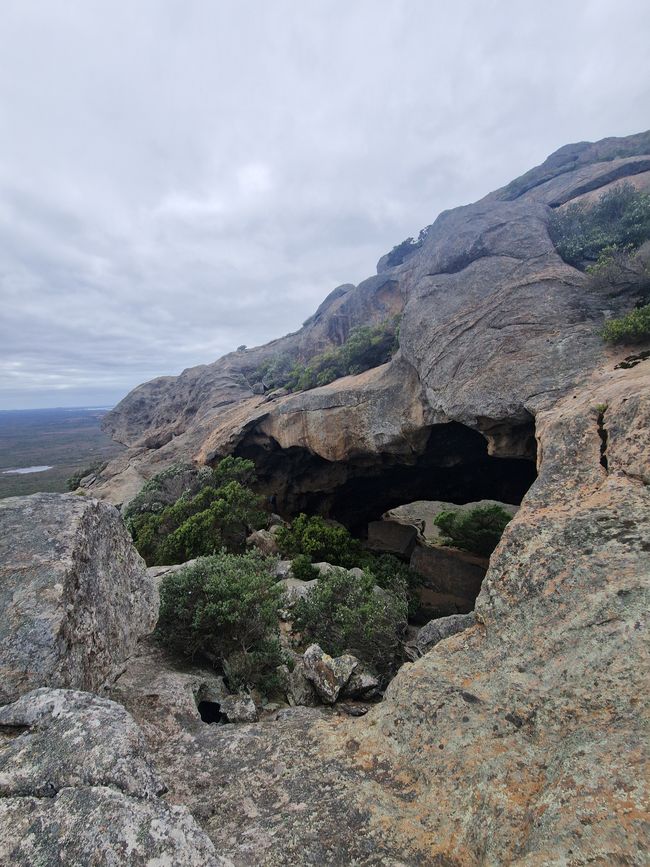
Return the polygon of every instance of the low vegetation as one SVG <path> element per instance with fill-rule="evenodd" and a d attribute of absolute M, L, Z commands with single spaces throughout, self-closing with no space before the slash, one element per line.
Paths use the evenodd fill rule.
<path fill-rule="evenodd" d="M 327 384 L 341 377 L 359 373 L 378 366 L 390 360 L 398 348 L 399 334 L 399 317 L 392 317 L 377 325 L 361 326 L 351 330 L 347 339 L 342 345 L 312 358 L 307 363 L 300 362 L 287 355 L 281 355 L 265 363 L 254 373 L 253 379 L 263 382 L 268 389 L 284 387 L 293 392 L 306 390 Z"/>
<path fill-rule="evenodd" d="M 615 253 L 624 253 L 628 255 L 650 239 L 650 194 L 639 191 L 629 183 L 623 183 L 602 194 L 595 204 L 579 202 L 570 205 L 565 209 L 555 211 L 549 224 L 550 234 L 558 252 L 566 262 L 583 269 L 596 263 L 597 268 L 603 268 L 605 260 L 600 259 L 604 252 L 607 259 L 612 260 Z"/>
<path fill-rule="evenodd" d="M 403 263 L 410 255 L 422 246 L 432 226 L 427 226 L 420 231 L 417 239 L 410 237 L 393 247 L 386 259 L 386 267 L 394 267 Z"/>
<path fill-rule="evenodd" d="M 265 525 L 267 517 L 261 507 L 261 499 L 251 488 L 255 475 L 254 463 L 242 459 L 227 457 L 213 470 L 206 467 L 198 469 L 186 466 L 171 467 L 150 481 L 130 504 L 124 515 L 136 547 L 148 565 L 168 565 L 215 553 L 223 548 L 234 553 L 243 552 L 248 533 Z"/>
<path fill-rule="evenodd" d="M 435 525 L 441 530 L 444 544 L 463 549 L 481 556 L 489 556 L 495 549 L 504 531 L 512 516 L 499 505 L 490 505 L 466 511 L 446 510 L 439 513 L 434 520 Z"/>
<path fill-rule="evenodd" d="M 348 651 L 383 675 L 391 674 L 399 661 L 400 640 L 406 628 L 407 616 L 407 602 L 403 594 L 377 588 L 375 575 L 370 572 L 355 576 L 343 569 L 336 569 L 321 578 L 315 588 L 303 599 L 299 600 L 294 611 L 294 625 L 299 628 L 307 640 L 317 642 L 329 655 L 337 656 Z"/>
<path fill-rule="evenodd" d="M 278 639 L 281 592 L 274 575 L 274 561 L 254 551 L 239 555 L 222 551 L 212 556 L 201 558 L 194 564 L 164 577 L 162 582 L 160 612 L 156 633 L 161 643 L 176 653 L 193 659 L 197 656 L 204 657 L 223 670 L 231 689 L 239 690 L 257 687 L 268 693 L 276 686 L 276 669 L 284 661 Z"/>
<path fill-rule="evenodd" d="M 642 343 L 650 341 L 650 303 L 631 311 L 623 317 L 608 320 L 602 330 L 603 339 L 607 342 L 615 344 L 631 344 Z"/>

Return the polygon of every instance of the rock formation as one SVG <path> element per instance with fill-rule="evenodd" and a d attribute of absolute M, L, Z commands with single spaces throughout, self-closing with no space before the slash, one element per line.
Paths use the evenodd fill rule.
<path fill-rule="evenodd" d="M 117 503 L 126 502 L 152 474 L 180 458 L 205 464 L 228 452 L 256 458 L 265 485 L 285 511 L 313 505 L 352 524 L 417 499 L 466 501 L 491 498 L 521 504 L 492 557 L 468 627 L 421 646 L 422 657 L 401 667 L 382 701 L 357 720 L 322 708 L 290 707 L 249 725 L 206 724 L 194 708 L 198 688 L 210 689 L 209 677 L 166 669 L 154 680 L 143 660 L 109 688 L 140 727 L 146 751 L 123 710 L 113 712 L 125 735 L 114 740 L 121 756 L 130 742 L 131 783 L 117 757 L 113 776 L 102 749 L 89 739 L 98 770 L 48 766 L 48 775 L 61 787 L 53 798 L 44 799 L 35 731 L 40 724 L 39 695 L 24 696 L 22 705 L 0 711 L 1 751 L 0 852 L 18 865 L 53 861 L 63 845 L 70 863 L 90 863 L 89 834 L 126 863 L 142 864 L 146 849 L 166 863 L 425 865 L 460 867 L 485 864 L 564 865 L 646 864 L 648 845 L 648 698 L 642 684 L 650 660 L 643 630 L 650 582 L 650 359 L 621 367 L 625 351 L 606 350 L 597 332 L 605 317 L 631 303 L 589 285 L 585 275 L 560 260 L 547 233 L 550 211 L 628 177 L 650 184 L 650 134 L 563 147 L 542 165 L 476 204 L 444 213 L 396 265 L 382 259 L 378 274 L 356 287 L 338 287 L 297 335 L 138 387 L 108 417 L 107 425 L 130 448 L 110 465 L 91 490 Z M 282 350 L 302 359 L 344 339 L 353 325 L 403 311 L 399 353 L 391 363 L 312 391 L 277 397 L 254 393 L 255 372 L 264 359 Z M 34 549 L 25 533 L 20 549 L 25 567 L 51 549 L 37 534 Z M 23 644 L 18 642 L 2 664 L 10 671 L 23 669 Z M 74 521 L 99 505 L 66 497 Z M 173 821 L 183 826 L 154 840 L 151 827 L 170 829 Z M 132 788 L 153 785 L 153 797 L 145 801 Z M 314 669 L 331 662 L 312 650 Z M 13 677 L 20 692 L 36 684 Z M 38 668 L 60 677 L 61 665 Z"/>
<path fill-rule="evenodd" d="M 28 497 L 0 499 L 0 703 L 5 703 L 39 686 L 66 687 L 95 691 L 133 650 L 139 636 L 148 634 L 156 623 L 158 602 L 157 593 L 115 507 L 76 495 L 36 494 Z"/>

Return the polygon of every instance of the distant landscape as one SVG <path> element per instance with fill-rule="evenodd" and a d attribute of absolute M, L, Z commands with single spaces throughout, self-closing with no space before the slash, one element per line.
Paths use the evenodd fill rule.
<path fill-rule="evenodd" d="M 62 492 L 67 490 L 66 480 L 80 470 L 105 462 L 121 451 L 122 447 L 101 431 L 100 423 L 108 408 L 82 408 L 44 409 L 0 411 L 0 498 L 30 494 L 38 491 Z M 50 467 L 45 471 L 22 472 L 7 472 L 42 467 Z"/>

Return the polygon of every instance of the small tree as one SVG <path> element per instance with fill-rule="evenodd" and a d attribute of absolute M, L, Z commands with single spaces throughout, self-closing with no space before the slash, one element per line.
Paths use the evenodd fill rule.
<path fill-rule="evenodd" d="M 348 530 L 341 526 L 329 523 L 320 516 L 311 516 L 301 513 L 289 526 L 283 527 L 276 533 L 276 540 L 283 556 L 292 558 L 302 554 L 308 556 L 311 562 L 319 562 L 324 561 L 347 568 L 357 565 L 361 557 L 361 543 L 352 537 Z"/>

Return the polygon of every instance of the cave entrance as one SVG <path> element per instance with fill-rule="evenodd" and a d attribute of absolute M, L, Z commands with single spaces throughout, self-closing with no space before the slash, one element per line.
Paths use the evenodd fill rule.
<path fill-rule="evenodd" d="M 200 700 L 197 705 L 197 708 L 202 721 L 209 724 L 213 723 L 222 724 L 229 722 L 226 714 L 221 711 L 219 703 L 207 700 Z"/>
<path fill-rule="evenodd" d="M 388 452 L 376 454 L 353 454 L 348 461 L 330 462 L 299 447 L 283 449 L 271 438 L 254 430 L 240 443 L 234 455 L 252 459 L 256 464 L 261 492 L 273 496 L 279 512 L 287 519 L 302 511 L 334 519 L 348 527 L 355 535 L 364 536 L 369 522 L 380 519 L 386 510 L 417 500 L 439 500 L 460 504 L 487 499 L 518 505 L 536 477 L 536 455 L 533 418 L 527 422 L 512 424 L 508 432 L 502 422 L 500 429 L 501 443 L 507 438 L 509 457 L 492 456 L 488 452 L 488 441 L 480 432 L 456 422 L 431 426 L 423 432 L 424 446 L 420 453 Z"/>

